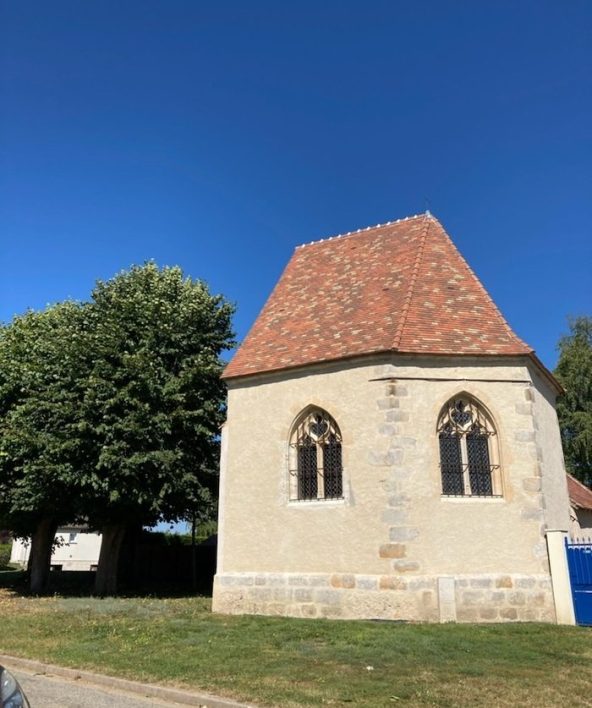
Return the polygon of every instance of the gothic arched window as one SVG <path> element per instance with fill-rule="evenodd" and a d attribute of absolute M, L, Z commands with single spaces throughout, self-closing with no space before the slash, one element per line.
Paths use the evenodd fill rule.
<path fill-rule="evenodd" d="M 290 499 L 295 500 L 315 500 L 338 499 L 343 497 L 342 463 L 342 440 L 340 431 L 336 423 L 330 415 L 321 409 L 315 408 L 308 411 L 300 420 L 293 430 L 290 442 Z"/>
<path fill-rule="evenodd" d="M 464 395 L 449 400 L 442 410 L 439 418 L 437 430 L 438 434 L 442 488 L 442 494 L 449 496 L 501 496 L 501 485 L 499 474 L 498 454 L 495 428 L 490 418 L 479 404 L 468 396 Z"/>

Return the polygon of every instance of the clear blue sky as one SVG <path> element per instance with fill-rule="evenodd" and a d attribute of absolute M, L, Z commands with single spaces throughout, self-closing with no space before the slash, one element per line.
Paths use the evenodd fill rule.
<path fill-rule="evenodd" d="M 428 207 L 443 223 L 516 331 L 554 368 L 556 340 L 566 329 L 567 314 L 592 314 L 592 217 L 592 1 L 461 0 L 364 2 L 209 2 L 173 0 L 3 1 L 0 6 L 0 319 L 70 297 L 86 299 L 95 280 L 149 259 L 179 266 L 237 303 L 236 330 L 243 338 L 297 244 L 423 211 Z"/>

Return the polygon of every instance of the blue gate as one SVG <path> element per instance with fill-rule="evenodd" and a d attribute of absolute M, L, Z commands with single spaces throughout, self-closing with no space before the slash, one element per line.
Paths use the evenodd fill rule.
<path fill-rule="evenodd" d="M 566 538 L 566 551 L 572 590 L 575 615 L 577 624 L 582 625 L 592 625 L 592 538 L 587 542 L 569 542 Z"/>

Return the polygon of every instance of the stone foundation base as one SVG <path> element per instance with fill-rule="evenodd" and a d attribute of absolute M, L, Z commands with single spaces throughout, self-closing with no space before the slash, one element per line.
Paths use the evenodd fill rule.
<path fill-rule="evenodd" d="M 341 574 L 243 573 L 225 573 L 214 576 L 213 611 L 228 614 L 261 614 L 313 618 L 370 619 L 439 622 L 457 621 L 462 622 L 537 621 L 556 622 L 550 575 L 498 575 L 419 576 L 409 577 Z"/>

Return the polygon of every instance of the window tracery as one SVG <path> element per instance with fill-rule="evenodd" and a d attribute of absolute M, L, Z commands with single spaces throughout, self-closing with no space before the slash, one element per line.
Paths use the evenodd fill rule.
<path fill-rule="evenodd" d="M 316 408 L 308 412 L 294 429 L 290 442 L 290 500 L 311 500 L 341 499 L 343 494 L 342 440 L 340 431 L 334 419 L 323 410 Z"/>
<path fill-rule="evenodd" d="M 442 494 L 448 496 L 501 496 L 496 430 L 489 417 L 478 403 L 466 395 L 448 400 L 440 415 L 437 430 L 438 434 L 442 488 Z"/>

